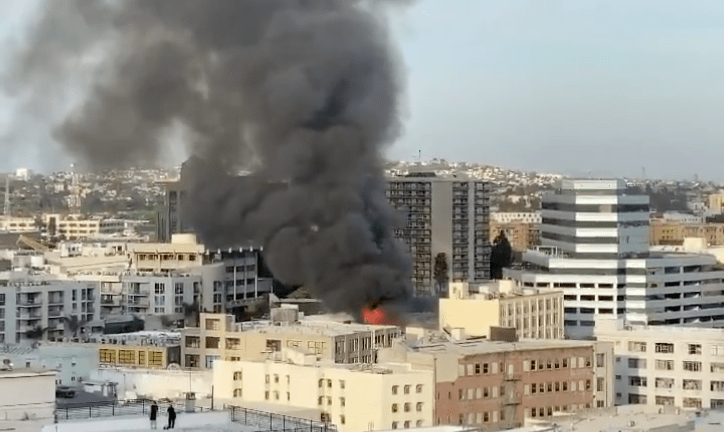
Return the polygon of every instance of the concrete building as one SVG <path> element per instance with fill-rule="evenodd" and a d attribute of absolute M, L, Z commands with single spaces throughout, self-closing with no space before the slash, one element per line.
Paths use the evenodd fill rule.
<path fill-rule="evenodd" d="M 636 326 L 624 325 L 621 321 L 605 320 L 600 323 L 597 332 L 598 340 L 611 342 L 615 345 L 616 403 L 621 404 L 641 404 L 653 406 L 672 406 L 689 409 L 721 409 L 724 405 L 724 329 L 709 329 L 669 326 L 663 331 L 656 327 Z"/>
<path fill-rule="evenodd" d="M 184 310 L 184 304 L 190 305 L 201 296 L 201 277 L 196 275 L 167 273 L 146 275 L 136 274 L 125 275 L 121 277 L 122 289 L 121 309 L 122 313 L 146 315 L 176 315 L 183 316 Z"/>
<path fill-rule="evenodd" d="M 468 425 L 485 430 L 506 429 L 523 425 L 526 418 L 549 418 L 557 412 L 572 412 L 593 407 L 613 406 L 613 348 L 610 343 L 556 340 L 546 341 L 523 340 L 515 342 L 504 342 L 485 340 L 454 340 L 428 335 L 420 339 L 408 342 L 380 352 L 380 361 L 410 362 L 414 367 L 434 369 L 436 382 L 434 424 L 449 424 Z"/>
<path fill-rule="evenodd" d="M 627 196 L 624 182 L 615 180 L 578 180 L 564 182 L 556 194 L 543 197 L 542 247 L 523 253 L 522 268 L 507 270 L 503 274 L 515 279 L 525 287 L 563 290 L 565 306 L 565 331 L 569 338 L 589 338 L 593 336 L 596 316 L 621 317 L 634 324 L 683 324 L 712 326 L 724 319 L 723 273 L 712 256 L 704 255 L 650 252 L 648 242 L 648 196 Z"/>
<path fill-rule="evenodd" d="M 375 363 L 375 354 L 378 349 L 391 346 L 393 340 L 404 335 L 404 329 L 394 326 L 377 326 L 357 324 L 343 324 L 326 321 L 300 320 L 293 319 L 289 323 L 271 322 L 255 322 L 235 323 L 231 315 L 201 313 L 200 316 L 201 326 L 196 328 L 190 327 L 183 330 L 182 356 L 183 366 L 190 369 L 211 368 L 215 361 L 222 360 L 236 361 L 265 359 L 268 353 L 279 352 L 286 347 L 292 347 L 335 363 Z"/>
<path fill-rule="evenodd" d="M 516 329 L 519 338 L 562 339 L 564 334 L 563 295 L 562 291 L 540 290 L 532 288 L 519 289 L 510 279 L 474 286 L 474 290 L 466 283 L 450 283 L 448 298 L 439 299 L 439 330 L 444 331 L 455 329 L 462 329 L 466 335 L 480 337 L 490 336 L 491 327 L 511 327 Z"/>
<path fill-rule="evenodd" d="M 55 406 L 55 371 L 50 370 L 23 368 L 14 368 L 10 370 L 3 368 L 0 372 L 0 418 L 5 421 L 30 420 L 46 419 L 52 422 Z"/>
<path fill-rule="evenodd" d="M 56 372 L 56 384 L 61 385 L 73 386 L 88 380 L 92 371 L 99 366 L 98 345 L 91 343 L 54 342 L 43 342 L 32 346 L 4 345 L 2 356 L 9 359 L 18 367 L 52 370 Z"/>
<path fill-rule="evenodd" d="M 15 233 L 24 233 L 37 232 L 39 227 L 37 227 L 35 219 L 31 218 L 23 217 L 0 216 L 0 232 Z"/>
<path fill-rule="evenodd" d="M 79 337 L 85 337 L 79 332 L 80 327 L 72 328 L 71 318 L 76 317 L 78 323 L 90 323 L 100 318 L 100 297 L 97 283 L 85 282 L 45 280 L 27 277 L 5 281 L 5 286 L 9 288 L 0 293 L 0 343 L 18 343 L 40 339 L 57 339 Z M 35 337 L 29 337 L 28 332 L 36 332 Z"/>
<path fill-rule="evenodd" d="M 215 394 L 228 404 L 242 405 L 249 402 L 262 402 L 276 405 L 309 409 L 317 411 L 319 420 L 333 422 L 340 431 L 356 432 L 389 429 L 404 429 L 433 426 L 434 384 L 432 370 L 418 370 L 407 364 L 340 364 L 319 362 L 315 355 L 306 355 L 291 348 L 283 348 L 277 360 L 238 361 L 234 362 L 218 361 L 213 369 Z"/>
<path fill-rule="evenodd" d="M 416 292 L 423 294 L 432 293 L 435 283 L 433 276 L 436 255 L 444 253 L 447 259 L 450 282 L 479 282 L 490 279 L 489 205 L 489 185 L 485 182 L 469 180 L 461 177 L 439 177 L 432 173 L 417 173 L 399 177 L 388 178 L 387 198 L 392 206 L 402 212 L 405 216 L 406 225 L 395 232 L 396 236 L 406 243 L 414 260 L 413 281 Z"/>
<path fill-rule="evenodd" d="M 205 249 L 204 245 L 200 244 L 196 241 L 196 237 L 192 234 L 180 234 L 174 235 L 170 243 L 140 243 L 128 245 L 128 253 L 130 257 L 131 265 L 132 270 L 143 273 L 164 273 L 195 268 L 203 265 Z"/>
<path fill-rule="evenodd" d="M 517 252 L 522 252 L 532 248 L 540 244 L 540 230 L 539 225 L 526 222 L 517 221 L 513 222 L 504 222 L 490 221 L 490 238 L 493 242 L 502 231 L 510 243 L 513 250 Z"/>
<path fill-rule="evenodd" d="M 57 234 L 68 240 L 73 240 L 90 238 L 102 235 L 122 232 L 128 227 L 126 221 L 118 219 L 108 219 L 94 216 L 90 217 L 78 215 L 43 214 L 42 218 L 45 225 L 51 234 Z"/>
<path fill-rule="evenodd" d="M 719 214 L 724 213 L 724 192 L 720 192 L 716 193 L 713 193 L 708 196 L 708 209 L 715 214 Z"/>
<path fill-rule="evenodd" d="M 720 223 L 698 223 L 694 224 L 668 221 L 653 220 L 651 224 L 650 239 L 651 245 L 683 245 L 685 238 L 703 238 L 708 246 L 717 246 L 724 245 L 724 224 Z"/>

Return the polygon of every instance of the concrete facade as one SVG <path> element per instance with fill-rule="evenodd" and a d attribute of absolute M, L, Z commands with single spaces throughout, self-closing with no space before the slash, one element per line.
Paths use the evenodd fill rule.
<path fill-rule="evenodd" d="M 301 321 L 285 325 L 274 325 L 270 323 L 233 323 L 233 317 L 221 314 L 200 314 L 201 327 L 183 329 L 182 356 L 183 367 L 191 369 L 210 369 L 216 361 L 262 360 L 271 353 L 278 353 L 284 348 L 294 348 L 336 363 L 373 363 L 375 359 L 375 350 L 382 347 L 389 347 L 394 339 L 401 337 L 404 333 L 403 329 L 395 326 L 378 326 L 355 324 L 340 324 L 331 322 Z"/>
<path fill-rule="evenodd" d="M 598 340 L 611 342 L 615 345 L 616 403 L 621 404 L 641 404 L 653 406 L 672 406 L 689 409 L 721 409 L 724 405 L 724 329 L 707 329 L 670 326 L 663 332 L 657 327 L 625 326 L 619 321 L 607 320 L 597 332 Z"/>
<path fill-rule="evenodd" d="M 422 173 L 388 178 L 387 198 L 391 205 L 404 214 L 406 223 L 404 228 L 396 230 L 395 235 L 406 243 L 414 260 L 413 283 L 417 292 L 425 294 L 432 293 L 435 282 L 433 278 L 435 257 L 443 252 L 447 258 L 449 280 L 453 282 L 472 282 L 488 280 L 490 275 L 489 202 L 489 185 L 485 182 L 474 181 L 461 178 L 449 178 L 437 177 L 433 174 Z"/>
<path fill-rule="evenodd" d="M 45 419 L 52 419 L 55 407 L 55 385 L 56 375 L 55 371 L 25 368 L 6 371 L 0 371 L 0 417 L 4 420 L 22 420 Z"/>
<path fill-rule="evenodd" d="M 391 429 L 406 429 L 433 426 L 433 398 L 434 384 L 432 371 L 413 369 L 410 365 L 388 364 L 364 365 L 345 365 L 318 362 L 314 357 L 284 349 L 280 361 L 266 360 L 262 361 L 218 362 L 214 368 L 214 384 L 217 397 L 231 404 L 242 405 L 246 402 L 263 402 L 278 405 L 309 409 L 318 411 L 318 420 L 324 420 L 334 423 L 340 431 L 356 432 Z"/>
<path fill-rule="evenodd" d="M 439 300 L 439 330 L 459 328 L 464 330 L 465 334 L 472 336 L 488 336 L 491 326 L 516 328 L 519 338 L 558 339 L 563 338 L 564 331 L 563 324 L 563 291 L 555 291 L 517 288 L 512 281 L 508 280 L 476 286 L 477 292 L 472 292 L 467 283 L 451 283 L 448 298 Z"/>

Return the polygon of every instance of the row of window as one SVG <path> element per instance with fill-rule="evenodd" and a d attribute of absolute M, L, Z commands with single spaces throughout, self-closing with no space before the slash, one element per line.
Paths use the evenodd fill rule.
<path fill-rule="evenodd" d="M 391 428 L 394 429 L 399 429 L 400 427 L 400 422 L 394 420 L 391 424 Z M 410 428 L 412 424 L 412 422 L 408 420 L 403 422 L 403 427 L 406 429 Z M 417 420 L 414 427 L 418 427 L 418 428 L 423 426 L 423 420 Z M 344 416 L 339 416 L 342 418 L 340 420 L 340 424 L 344 424 Z"/>
<path fill-rule="evenodd" d="M 660 388 L 671 389 L 676 387 L 676 378 L 660 377 L 654 377 L 654 384 L 655 388 Z M 681 389 L 686 390 L 703 390 L 703 385 L 702 380 L 692 379 L 683 379 L 681 382 Z M 648 387 L 648 381 L 647 377 L 635 376 L 628 376 L 628 383 L 630 386 L 641 387 Z M 718 381 L 712 380 L 709 384 L 710 391 L 717 392 L 724 392 L 724 381 Z"/>
<path fill-rule="evenodd" d="M 654 350 L 656 353 L 669 354 L 675 354 L 675 345 L 672 343 L 654 343 Z M 628 350 L 631 352 L 647 352 L 647 342 L 629 341 L 628 344 Z M 686 352 L 690 355 L 702 355 L 702 344 L 698 343 L 690 343 L 686 345 Z M 710 346 L 710 351 L 711 355 L 720 356 L 724 356 L 724 345 L 714 344 Z"/>
<path fill-rule="evenodd" d="M 559 392 L 566 392 L 570 390 L 571 392 L 580 391 L 587 391 L 591 390 L 591 380 L 578 380 L 578 386 L 576 381 L 571 381 L 569 386 L 569 381 L 540 383 L 536 384 L 525 385 L 524 390 L 525 394 L 529 394 Z M 603 380 L 600 379 L 599 387 L 603 387 Z"/>
<path fill-rule="evenodd" d="M 682 401 L 682 406 L 685 408 L 702 408 L 702 400 L 699 398 L 684 397 Z M 647 395 L 635 394 L 628 394 L 628 404 L 647 404 Z M 657 405 L 667 405 L 674 406 L 674 397 L 670 396 L 656 396 L 655 401 Z M 719 400 L 711 399 L 711 408 L 721 407 L 724 406 L 724 400 Z"/>

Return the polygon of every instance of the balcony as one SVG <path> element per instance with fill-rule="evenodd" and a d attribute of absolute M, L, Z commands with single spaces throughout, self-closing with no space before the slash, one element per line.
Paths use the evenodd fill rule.
<path fill-rule="evenodd" d="M 38 311 L 33 310 L 35 311 L 29 312 L 21 312 L 17 315 L 17 319 L 23 321 L 34 321 L 41 320 L 42 318 L 42 314 Z"/>
<path fill-rule="evenodd" d="M 132 300 L 128 300 L 130 301 L 127 303 L 128 307 L 131 307 L 146 308 L 150 307 L 150 301 L 147 299 L 136 299 Z"/>

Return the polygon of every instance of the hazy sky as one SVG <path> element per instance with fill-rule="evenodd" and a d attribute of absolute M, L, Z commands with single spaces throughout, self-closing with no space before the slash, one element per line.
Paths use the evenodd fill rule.
<path fill-rule="evenodd" d="M 598 175 L 640 175 L 643 166 L 649 177 L 690 178 L 697 174 L 703 179 L 724 181 L 724 170 L 719 168 L 724 158 L 724 33 L 724 2 L 718 0 L 689 2 L 657 0 L 554 1 L 420 0 L 404 14 L 393 17 L 393 25 L 409 73 L 404 137 L 388 152 L 391 158 L 412 160 L 421 152 L 423 159 L 437 158 L 499 165 L 504 167 L 578 174 L 590 171 Z M 57 149 L 49 140 L 40 148 L 38 136 L 47 136 L 48 125 L 39 124 L 24 142 L 3 143 L 15 149 L 11 156 L 0 161 L 0 170 L 20 165 L 37 167 L 37 152 Z M 37 0 L 0 0 L 0 36 L 19 37 L 19 31 Z M 5 136 L 9 124 L 20 120 L 12 117 L 13 101 L 0 100 L 0 137 Z"/>

